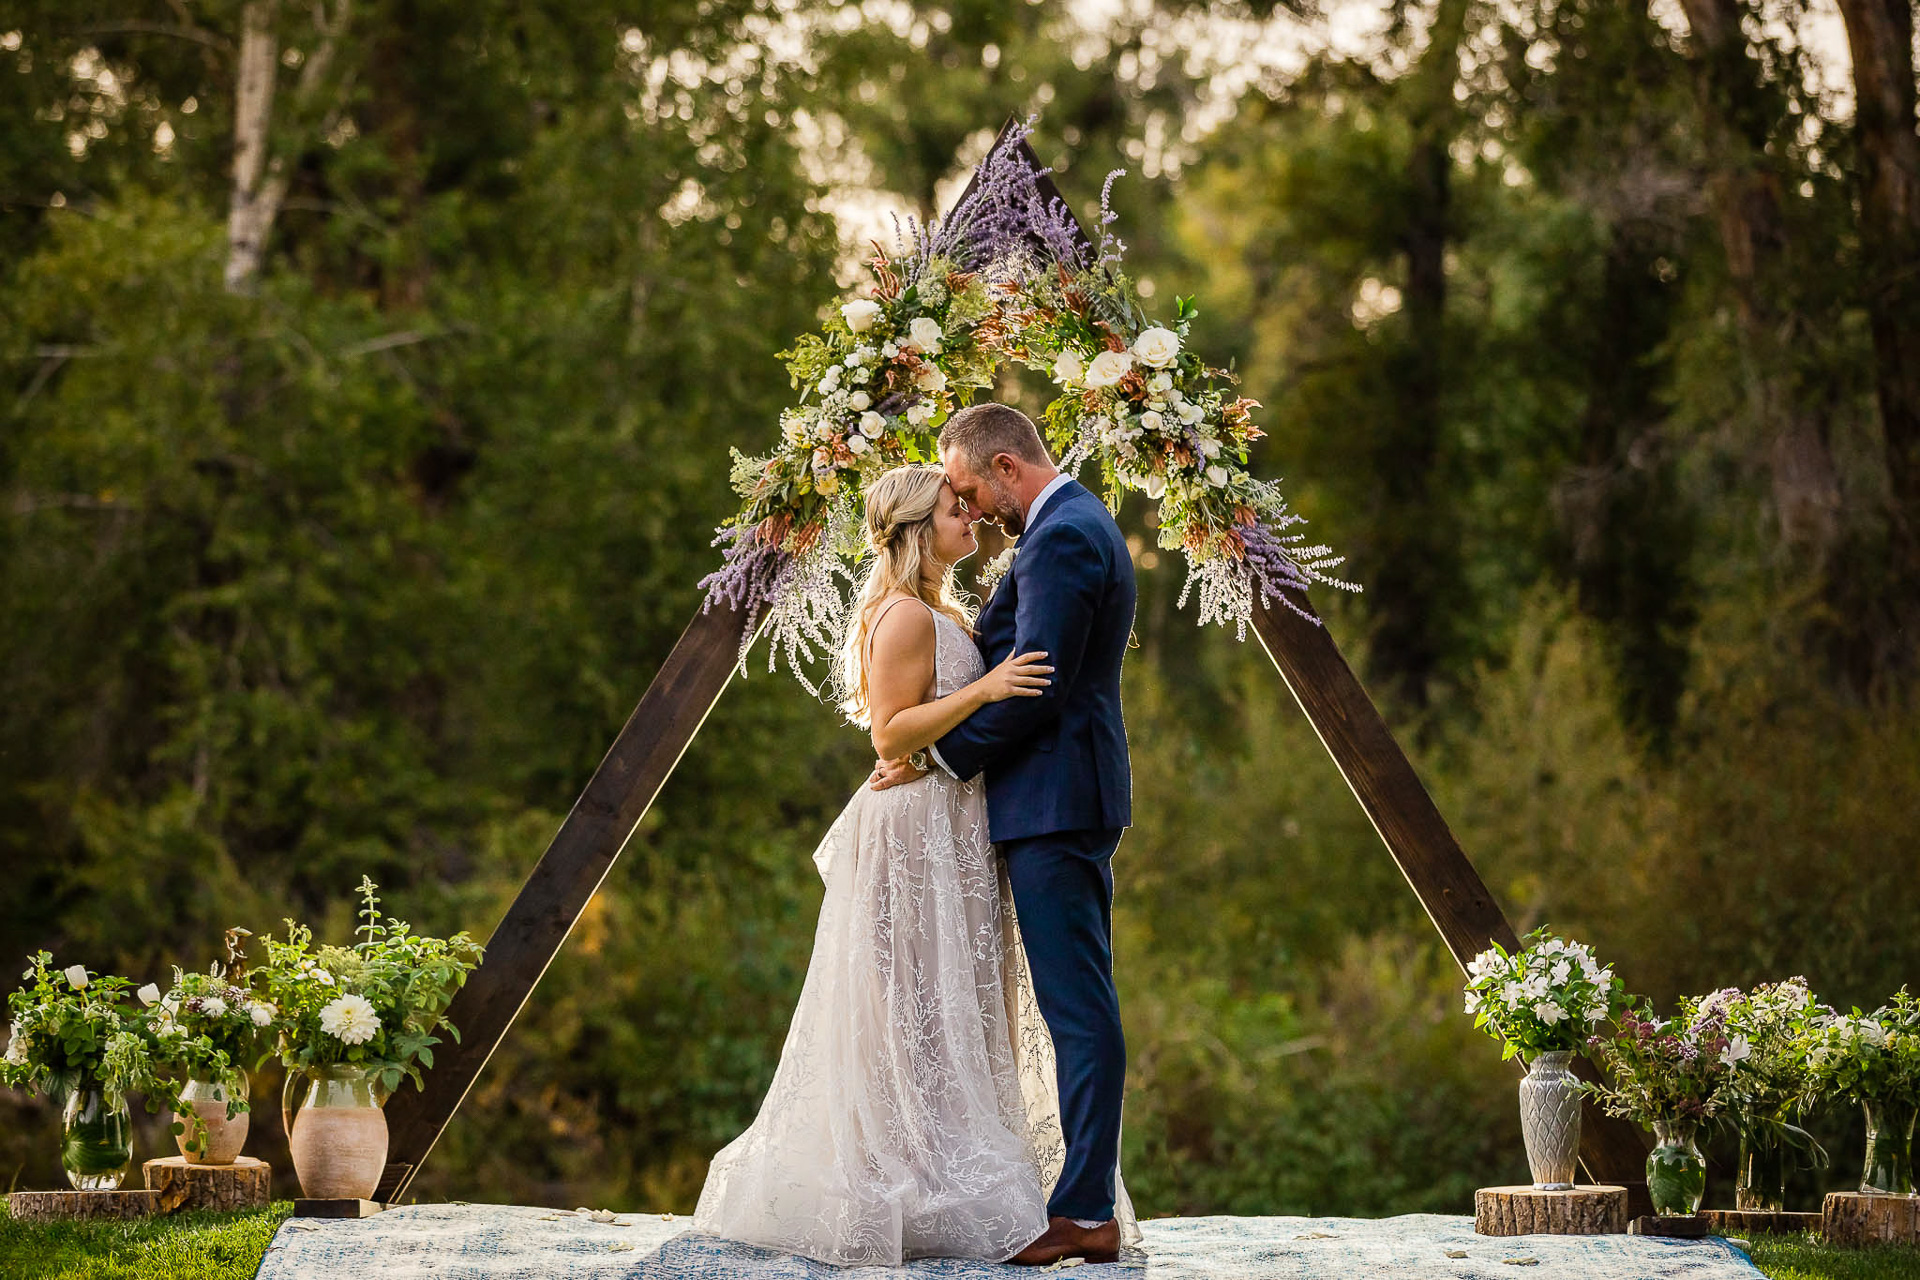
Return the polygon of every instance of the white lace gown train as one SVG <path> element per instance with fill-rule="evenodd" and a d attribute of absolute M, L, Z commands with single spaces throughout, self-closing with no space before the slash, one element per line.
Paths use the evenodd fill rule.
<path fill-rule="evenodd" d="M 1046 1199 L 1063 1161 L 1052 1046 L 1034 999 L 1003 870 L 988 840 L 984 785 L 978 777 L 961 783 L 936 770 L 914 783 L 880 792 L 860 787 L 814 854 L 826 886 L 811 962 L 775 1076 L 754 1124 L 714 1158 L 693 1219 L 699 1230 L 836 1264 L 889 1266 L 920 1255 L 1005 1260 L 1046 1230 Z M 943 696 L 978 678 L 984 666 L 968 635 L 954 622 L 936 613 L 936 679 L 929 696 Z M 1140 1238 L 1123 1188 L 1117 1209 L 1126 1241 Z"/>

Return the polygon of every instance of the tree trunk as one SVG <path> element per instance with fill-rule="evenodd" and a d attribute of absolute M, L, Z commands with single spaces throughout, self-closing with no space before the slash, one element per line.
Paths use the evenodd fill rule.
<path fill-rule="evenodd" d="M 228 251 L 223 283 L 230 293 L 250 293 L 255 286 L 264 244 L 286 189 L 279 162 L 269 157 L 272 112 L 279 60 L 276 30 L 277 0 L 249 0 L 243 11 L 234 111 L 235 127 L 233 178 L 228 225 Z"/>
<path fill-rule="evenodd" d="M 1460 116 L 1453 90 L 1457 81 L 1459 48 L 1469 8 L 1468 0 L 1441 0 L 1418 66 L 1408 75 L 1406 109 L 1414 136 L 1406 172 L 1408 205 L 1402 243 L 1406 258 L 1406 340 L 1391 369 L 1398 411 L 1377 428 L 1374 464 L 1383 506 L 1383 532 L 1374 579 L 1377 625 L 1370 653 L 1370 669 L 1413 707 L 1426 705 L 1430 680 L 1443 657 L 1446 615 L 1459 553 L 1449 521 L 1450 506 L 1441 476 L 1447 293 L 1446 254 L 1452 231 L 1450 148 Z"/>
<path fill-rule="evenodd" d="M 1740 0 L 1681 0 L 1691 29 L 1690 47 L 1704 132 L 1721 167 L 1709 177 L 1709 192 L 1739 307 L 1750 402 L 1765 435 L 1763 464 L 1769 473 L 1781 539 L 1823 566 L 1840 535 L 1840 494 L 1830 446 L 1830 417 L 1826 404 L 1797 395 L 1791 370 L 1805 321 L 1795 308 L 1788 287 L 1792 246 L 1781 209 L 1779 177 L 1767 152 L 1772 105 L 1745 46 Z"/>
<path fill-rule="evenodd" d="M 1867 279 L 1867 305 L 1876 361 L 1876 383 L 1893 504 L 1894 541 L 1900 581 L 1920 581 L 1920 134 L 1916 134 L 1916 90 L 1913 54 L 1914 16 L 1909 0 L 1839 0 L 1851 51 L 1856 102 L 1855 133 L 1860 155 L 1860 218 Z"/>

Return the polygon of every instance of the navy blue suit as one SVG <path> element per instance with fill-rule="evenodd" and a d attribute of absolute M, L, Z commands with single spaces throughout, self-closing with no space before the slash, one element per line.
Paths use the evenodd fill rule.
<path fill-rule="evenodd" d="M 1045 650 L 1055 673 L 1041 697 L 1011 698 L 982 708 L 934 744 L 941 759 L 961 778 L 985 771 L 990 833 L 1006 862 L 1038 1001 L 1055 1045 L 1066 1162 L 1049 1204 L 1050 1215 L 1097 1221 L 1113 1217 L 1125 1056 L 1111 957 L 1112 855 L 1131 816 L 1131 783 L 1120 695 L 1121 664 L 1132 633 L 1136 594 L 1129 548 L 1102 501 L 1070 480 L 1050 496 L 1020 540 L 1012 565 L 977 621 L 976 639 L 989 667 L 1018 652 Z"/>

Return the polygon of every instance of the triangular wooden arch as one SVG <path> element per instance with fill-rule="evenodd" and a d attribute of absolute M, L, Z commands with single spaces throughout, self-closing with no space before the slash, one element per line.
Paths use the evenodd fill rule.
<path fill-rule="evenodd" d="M 486 956 L 448 1010 L 462 1040 L 440 1046 L 423 1090 L 397 1092 L 387 1103 L 390 1157 L 375 1198 L 390 1203 L 402 1196 L 726 686 L 739 663 L 747 616 L 716 604 L 695 614 L 487 944 Z M 1313 726 L 1455 959 L 1462 967 L 1492 941 L 1512 949 L 1518 937 L 1454 837 L 1401 749 L 1324 626 L 1286 609 L 1255 603 L 1254 629 L 1297 703 Z M 1645 1144 L 1636 1128 L 1587 1103 L 1583 1116 L 1581 1157 L 1590 1181 L 1628 1187 L 1633 1215 L 1651 1213 L 1644 1177 Z M 1011 118 L 988 153 L 1017 146 L 1049 203 L 1061 197 Z M 1290 592 L 1292 603 L 1312 616 L 1306 596 Z M 980 179 L 978 168 L 961 201 Z"/>

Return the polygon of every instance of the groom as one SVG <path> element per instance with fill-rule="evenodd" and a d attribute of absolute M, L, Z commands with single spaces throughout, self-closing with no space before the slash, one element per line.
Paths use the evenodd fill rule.
<path fill-rule="evenodd" d="M 1121 1243 L 1114 1208 L 1125 1055 L 1111 955 L 1112 856 L 1131 817 L 1129 765 L 1120 694 L 1122 660 L 1131 635 L 1136 597 L 1129 547 L 1102 501 L 1054 466 L 1032 421 L 1012 407 L 988 402 L 961 410 L 942 429 L 938 446 L 950 486 L 971 511 L 1021 539 L 1010 568 L 977 620 L 976 640 L 989 668 L 1016 652 L 1044 651 L 1056 672 L 1041 696 L 990 703 L 935 743 L 936 764 L 962 779 L 985 771 L 991 836 L 1005 859 L 1038 1003 L 1054 1042 L 1066 1158 L 1050 1201 L 1048 1230 L 1012 1261 L 1045 1266 L 1066 1257 L 1112 1262 Z M 911 779 L 916 773 L 883 764 L 876 788 Z"/>

